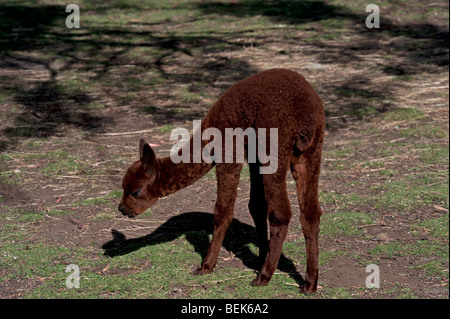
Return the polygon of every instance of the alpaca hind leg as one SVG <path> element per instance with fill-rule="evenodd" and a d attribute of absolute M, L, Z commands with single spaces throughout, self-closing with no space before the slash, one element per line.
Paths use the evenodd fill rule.
<path fill-rule="evenodd" d="M 216 164 L 217 188 L 217 198 L 214 210 L 214 227 L 213 236 L 205 258 L 201 266 L 195 272 L 196 275 L 210 273 L 216 264 L 219 253 L 221 247 L 227 230 L 233 218 L 235 201 L 237 194 L 237 188 L 239 183 L 240 173 L 243 164 L 236 164 Z"/>
<path fill-rule="evenodd" d="M 285 175 L 281 177 L 276 178 L 276 175 L 265 175 L 263 176 L 265 196 L 268 207 L 268 217 L 270 228 L 270 234 L 269 247 L 266 259 L 257 278 L 253 280 L 251 284 L 254 286 L 263 286 L 268 284 L 276 268 L 277 268 L 279 259 L 281 255 L 283 243 L 286 237 L 290 220 L 292 214 L 287 192 Z"/>
<path fill-rule="evenodd" d="M 319 251 L 318 240 L 320 219 L 322 212 L 319 202 L 318 189 L 318 183 L 320 168 L 320 148 L 315 153 L 293 157 L 291 161 L 291 171 L 296 183 L 296 188 L 300 210 L 300 220 L 306 243 L 307 267 L 305 282 L 301 292 L 308 294 L 316 292 L 318 279 L 318 265 Z"/>

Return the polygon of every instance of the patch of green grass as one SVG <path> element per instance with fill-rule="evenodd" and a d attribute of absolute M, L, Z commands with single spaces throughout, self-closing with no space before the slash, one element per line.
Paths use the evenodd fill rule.
<path fill-rule="evenodd" d="M 325 41 L 334 40 L 338 39 L 349 30 L 349 21 L 343 18 L 334 17 L 336 18 L 324 19 L 310 23 L 300 24 L 295 27 L 299 29 L 305 30 L 305 36 L 302 40 L 308 43 L 316 43 L 319 41 Z M 312 29 L 314 28 L 320 28 L 320 33 Z M 294 36 L 287 34 L 286 38 L 291 38 Z"/>
<path fill-rule="evenodd" d="M 371 201 L 376 209 L 399 209 L 407 211 L 414 209 L 418 209 L 424 205 L 429 205 L 436 204 L 444 207 L 448 207 L 448 195 L 449 189 L 448 180 L 448 176 L 443 176 L 440 174 L 426 173 L 418 174 L 408 176 L 404 179 L 398 180 L 391 182 L 387 182 L 379 186 L 372 186 L 370 189 L 377 192 L 377 195 L 372 197 Z"/>
<path fill-rule="evenodd" d="M 287 274 L 281 273 L 274 275 L 269 287 L 251 287 L 250 282 L 256 275 L 251 271 L 230 268 L 216 269 L 212 274 L 205 276 L 194 276 L 192 272 L 193 267 L 201 263 L 200 256 L 184 235 L 177 239 L 159 243 L 155 245 L 149 244 L 131 251 L 126 254 L 110 258 L 103 256 L 95 256 L 81 249 L 71 250 L 61 247 L 46 245 L 29 247 L 29 254 L 25 255 L 22 251 L 7 252 L 8 260 L 0 261 L 0 265 L 7 267 L 8 271 L 15 274 L 6 279 L 17 278 L 25 279 L 45 278 L 39 286 L 29 291 L 25 297 L 29 298 L 123 298 L 127 297 L 140 298 L 234 298 L 267 298 L 271 296 L 288 297 L 298 296 L 298 288 L 285 283 L 295 283 Z M 81 279 L 79 289 L 66 289 L 65 284 L 65 278 L 70 274 L 65 272 L 65 267 L 71 263 L 79 266 Z M 22 266 L 19 268 L 17 260 L 22 260 Z M 100 269 L 106 269 L 103 275 L 99 274 Z M 44 265 L 48 266 L 45 270 Z"/>
<path fill-rule="evenodd" d="M 378 113 L 378 111 L 376 108 L 369 106 L 357 105 L 355 105 L 359 107 L 353 107 L 352 109 L 345 112 L 346 115 L 355 116 L 359 118 L 366 116 L 373 115 Z"/>
<path fill-rule="evenodd" d="M 395 241 L 387 243 L 381 243 L 368 251 L 375 256 L 383 256 L 389 258 L 409 256 L 438 256 L 448 257 L 448 247 L 445 247 L 441 242 L 424 240 L 418 240 L 414 243 Z"/>
<path fill-rule="evenodd" d="M 144 245 L 128 246 L 129 252 L 110 258 L 101 254 L 95 254 L 84 248 L 68 248 L 55 245 L 39 244 L 7 244 L 3 246 L 0 258 L 0 265 L 6 274 L 1 280 L 27 280 L 38 281 L 39 284 L 25 293 L 24 298 L 185 298 L 267 298 L 271 297 L 292 298 L 299 296 L 299 290 L 294 279 L 286 273 L 277 271 L 267 287 L 251 287 L 250 282 L 256 275 L 252 270 L 226 267 L 217 267 L 212 274 L 205 276 L 194 276 L 191 269 L 201 264 L 201 256 L 191 242 L 196 235 L 204 242 L 204 235 L 194 232 L 172 239 L 158 238 L 157 243 Z M 285 257 L 296 260 L 305 254 L 304 239 L 297 242 L 288 242 L 284 250 Z M 67 289 L 66 278 L 71 273 L 64 271 L 69 264 L 78 265 L 80 272 L 80 289 Z M 332 257 L 332 253 L 325 257 L 321 256 L 321 264 L 328 262 Z M 251 244 L 249 250 L 256 254 L 258 248 Z M 203 247 L 206 251 L 210 236 L 206 235 L 208 239 Z"/>
<path fill-rule="evenodd" d="M 422 164 L 430 165 L 435 164 L 448 165 L 449 157 L 449 150 L 448 145 L 443 145 L 434 143 L 420 144 L 414 144 L 399 142 L 385 142 L 380 149 L 376 149 L 375 151 L 379 157 L 390 157 L 398 155 L 403 157 L 406 156 L 410 156 L 416 158 L 416 160 Z"/>
<path fill-rule="evenodd" d="M 190 103 L 197 103 L 201 102 L 202 98 L 202 97 L 200 94 L 192 92 L 187 91 L 183 91 L 180 95 L 179 99 L 183 102 Z"/>
<path fill-rule="evenodd" d="M 28 237 L 29 224 L 25 223 L 10 222 L 10 220 L 8 223 L 4 223 L 0 228 L 0 238 L 2 238 L 2 243 L 11 242 L 18 242 L 24 240 L 25 237 Z"/>
<path fill-rule="evenodd" d="M 386 113 L 383 117 L 384 120 L 389 122 L 411 120 L 424 116 L 423 112 L 417 109 L 413 108 L 396 108 Z"/>
<path fill-rule="evenodd" d="M 216 179 L 216 169 L 214 166 L 212 169 L 205 174 L 204 178 L 208 179 L 206 180 L 215 181 Z"/>
<path fill-rule="evenodd" d="M 335 160 L 337 161 L 333 161 L 331 165 L 333 170 L 337 171 L 341 171 L 346 169 L 347 167 L 347 165 L 345 164 L 349 163 L 343 160 Z"/>
<path fill-rule="evenodd" d="M 120 100 L 128 102 L 139 98 L 139 94 L 135 92 L 124 92 L 124 94 L 123 94 L 118 97 Z"/>
<path fill-rule="evenodd" d="M 0 161 L 8 162 L 12 159 L 20 159 L 26 161 L 31 161 L 35 159 L 59 159 L 61 160 L 66 159 L 69 157 L 66 150 L 54 150 L 56 151 L 42 152 L 12 152 L 0 155 Z M 33 146 L 34 142 L 25 145 L 25 147 L 33 148 L 38 146 Z"/>
<path fill-rule="evenodd" d="M 414 76 L 410 75 L 398 75 L 394 77 L 394 80 L 401 81 L 412 81 L 416 78 Z"/>
<path fill-rule="evenodd" d="M 25 137 L 29 138 L 37 136 L 36 135 L 36 129 L 32 127 L 22 126 L 24 127 L 9 127 L 4 129 L 4 132 L 9 135 L 11 136 L 20 137 Z"/>
<path fill-rule="evenodd" d="M 144 74 L 140 76 L 134 77 L 130 77 L 126 79 L 126 83 L 130 88 L 131 89 L 137 91 L 141 91 L 143 86 L 147 88 L 152 87 L 156 85 L 163 85 L 164 81 L 164 80 L 155 76 L 155 75 L 151 73 L 149 74 Z"/>
<path fill-rule="evenodd" d="M 45 217 L 42 211 L 39 212 L 35 211 L 25 211 L 15 215 L 14 221 L 21 223 L 32 223 L 45 219 Z"/>
<path fill-rule="evenodd" d="M 18 169 L 14 169 L 14 170 L 1 171 L 0 174 L 0 181 L 8 185 L 13 186 L 19 186 L 23 184 L 26 178 L 26 174 L 27 173 L 22 170 Z"/>
<path fill-rule="evenodd" d="M 50 216 L 59 216 L 67 214 L 74 213 L 67 210 L 59 210 L 53 209 L 48 211 L 36 210 L 28 210 L 21 208 L 9 208 L 5 207 L 5 213 L 0 215 L 0 219 L 5 220 L 6 224 L 2 225 L 1 237 L 4 238 L 14 237 L 15 238 L 23 232 L 23 234 L 31 228 L 37 222 L 43 221 Z"/>
<path fill-rule="evenodd" d="M 411 227 L 411 231 L 416 234 L 425 234 L 430 237 L 434 238 L 449 239 L 449 218 L 448 214 L 439 217 L 430 219 L 425 221 L 414 223 Z"/>
<path fill-rule="evenodd" d="M 115 190 L 105 195 L 93 198 L 90 198 L 78 201 L 71 204 L 72 207 L 84 206 L 85 205 L 89 206 L 102 204 L 110 202 L 113 199 L 118 199 L 122 197 L 122 190 Z"/>
<path fill-rule="evenodd" d="M 322 293 L 324 294 L 327 299 L 351 299 L 353 294 L 353 293 L 350 288 L 344 287 L 329 287 L 325 285 L 324 284 Z"/>
<path fill-rule="evenodd" d="M 116 189 L 118 190 L 115 190 L 111 192 L 107 195 L 110 198 L 117 199 L 121 198 L 123 193 L 122 190 Z"/>
<path fill-rule="evenodd" d="M 97 87 L 98 86 L 92 85 L 86 85 L 86 83 L 80 81 L 81 75 L 74 72 L 66 72 L 66 75 L 64 81 L 61 81 L 61 83 L 58 89 L 60 93 L 69 94 L 78 94 L 81 92 L 86 93 L 88 88 L 93 89 Z"/>
<path fill-rule="evenodd" d="M 148 113 L 154 113 L 158 108 L 155 106 L 146 106 L 143 108 L 143 112 Z"/>
<path fill-rule="evenodd" d="M 354 152 L 350 149 L 340 149 L 335 151 L 335 156 L 337 157 L 341 157 L 349 155 L 353 153 Z"/>
<path fill-rule="evenodd" d="M 186 109 L 180 108 L 171 108 L 165 112 L 169 115 L 184 114 L 186 113 Z"/>
<path fill-rule="evenodd" d="M 376 161 L 369 161 L 365 163 L 362 164 L 362 167 L 368 169 L 374 169 L 383 168 L 385 167 L 385 163 L 378 161 L 374 160 Z"/>
<path fill-rule="evenodd" d="M 88 110 L 101 110 L 105 108 L 105 105 L 103 103 L 99 102 L 92 102 L 88 104 L 84 107 Z"/>
<path fill-rule="evenodd" d="M 154 213 L 154 211 L 150 209 L 147 209 L 139 216 L 144 217 L 149 217 L 153 215 Z"/>
<path fill-rule="evenodd" d="M 0 104 L 6 103 L 10 97 L 10 94 L 8 94 L 4 92 L 0 92 Z M 9 79 L 8 77 L 4 77 L 0 78 L 0 79 L 4 80 L 6 79 L 10 80 Z"/>
<path fill-rule="evenodd" d="M 339 89 L 335 89 L 334 92 L 336 95 L 346 97 L 350 97 L 354 96 L 355 92 L 351 89 L 343 88 L 337 88 Z"/>
<path fill-rule="evenodd" d="M 431 139 L 436 138 L 448 138 L 448 132 L 444 131 L 444 129 L 440 127 L 436 126 L 428 125 L 422 125 L 424 126 L 419 126 L 407 128 L 401 131 L 401 135 L 402 135 L 406 137 L 423 138 L 427 138 Z"/>
<path fill-rule="evenodd" d="M 332 159 L 341 157 L 345 157 L 348 155 L 352 154 L 353 151 L 351 149 L 347 149 L 343 148 L 342 149 L 338 149 L 333 151 L 327 151 L 324 155 L 324 157 L 329 159 L 332 158 Z"/>
<path fill-rule="evenodd" d="M 429 276 L 437 276 L 448 280 L 449 275 L 448 272 L 448 267 L 446 267 L 446 262 L 448 262 L 448 254 L 447 257 L 443 256 L 439 257 L 436 259 L 426 262 L 414 267 L 414 268 L 423 270 L 426 275 Z"/>
<path fill-rule="evenodd" d="M 379 149 L 377 149 L 373 150 L 377 153 L 377 156 L 382 157 L 387 157 L 397 155 L 404 155 L 407 150 L 411 145 L 411 144 L 399 142 L 385 142 L 381 145 L 383 146 Z"/>
<path fill-rule="evenodd" d="M 52 216 L 60 216 L 73 213 L 73 211 L 61 209 L 52 209 L 48 211 L 46 211 L 46 213 L 47 215 Z"/>
<path fill-rule="evenodd" d="M 2 254 L 0 254 L 0 267 L 6 270 L 7 275 L 0 280 L 6 280 L 15 279 L 20 280 L 40 278 L 58 278 L 59 280 L 66 277 L 64 270 L 67 265 L 74 263 L 79 263 L 83 259 L 87 260 L 87 256 L 91 254 L 85 249 L 72 249 L 60 246 L 41 244 L 36 244 L 6 243 L 2 245 Z M 61 280 L 60 282 L 62 287 L 66 284 Z"/>
<path fill-rule="evenodd" d="M 283 252 L 284 256 L 296 263 L 300 263 L 301 270 L 306 267 L 306 247 L 305 240 L 303 236 L 299 237 L 301 238 L 291 241 L 286 241 L 283 245 Z M 335 257 L 344 255 L 347 253 L 344 251 L 321 251 L 319 255 L 319 266 L 323 266 L 331 262 Z M 301 226 L 295 227 L 289 232 L 300 234 L 302 233 Z M 258 247 L 251 245 L 247 245 L 252 248 L 251 250 L 256 256 L 259 251 Z M 329 234 L 326 230 L 325 237 Z M 321 236 L 323 229 L 321 226 Z"/>
<path fill-rule="evenodd" d="M 354 97 L 365 98 L 369 100 L 378 100 L 378 97 L 374 96 L 374 93 L 370 91 L 363 89 L 354 88 L 350 87 L 342 87 L 335 89 L 333 93 L 338 96 L 350 98 Z M 363 110 L 365 107 L 361 105 L 358 106 L 361 106 Z M 367 109 L 368 111 L 372 108 L 368 107 Z"/>
<path fill-rule="evenodd" d="M 40 169 L 41 172 L 45 173 L 46 176 L 60 175 L 67 174 L 79 174 L 82 170 L 83 167 L 77 159 L 73 157 L 66 157 L 66 158 L 53 162 Z"/>
<path fill-rule="evenodd" d="M 174 128 L 175 130 L 175 126 L 174 125 L 166 124 L 168 125 L 164 125 L 157 129 L 161 133 L 170 133 Z"/>
<path fill-rule="evenodd" d="M 382 176 L 390 177 L 394 177 L 399 175 L 400 174 L 398 170 L 394 169 L 386 169 L 378 171 L 378 174 Z"/>
<path fill-rule="evenodd" d="M 67 159 L 69 156 L 66 150 L 56 150 L 54 151 L 47 152 L 41 153 L 24 153 L 22 157 L 27 161 L 34 159 L 58 159 L 62 160 L 63 159 Z"/>
<path fill-rule="evenodd" d="M 346 212 L 351 211 L 367 204 L 368 200 L 367 197 L 356 193 L 344 194 L 340 194 L 333 192 L 321 192 L 320 190 L 319 194 L 320 202 L 323 204 L 333 204 L 336 208 L 336 212 Z"/>
<path fill-rule="evenodd" d="M 397 282 L 393 283 L 394 287 L 390 289 L 387 289 L 384 293 L 388 295 L 391 294 L 395 294 L 397 299 L 418 299 L 418 298 L 413 288 L 406 286 L 401 285 Z"/>
<path fill-rule="evenodd" d="M 425 151 L 420 152 L 419 157 L 420 155 L 420 160 L 422 163 L 429 164 L 441 164 L 448 165 L 449 161 L 449 149 L 448 145 L 426 144 L 427 145 L 422 145 L 418 147 L 425 149 L 423 150 Z"/>
<path fill-rule="evenodd" d="M 355 150 L 348 148 L 342 148 L 344 149 L 331 150 L 327 151 L 323 154 L 323 158 L 327 159 L 329 161 L 329 165 L 331 166 L 333 170 L 342 170 L 349 169 L 354 166 L 353 162 L 348 160 L 349 156 L 353 154 Z"/>
<path fill-rule="evenodd" d="M 44 212 L 42 211 L 26 210 L 22 210 L 17 207 L 9 208 L 7 206 L 3 207 L 4 213 L 0 215 L 0 219 L 3 219 L 7 221 L 11 224 L 18 225 L 31 224 L 37 221 L 44 219 Z"/>
<path fill-rule="evenodd" d="M 448 245 L 445 244 L 439 241 L 429 240 L 417 240 L 415 243 L 396 241 L 388 243 L 381 243 L 369 250 L 369 254 L 373 255 L 376 258 L 392 258 L 418 256 L 422 257 L 420 259 L 414 258 L 420 262 L 416 263 L 411 266 L 414 268 L 423 270 L 427 276 L 439 276 L 443 278 L 448 278 L 448 265 L 447 265 L 449 257 Z M 420 260 L 428 260 L 425 262 Z"/>
<path fill-rule="evenodd" d="M 360 212 L 336 212 L 338 213 L 323 214 L 321 220 L 321 234 L 328 237 L 332 238 L 336 238 L 342 236 L 358 237 L 363 235 L 362 229 L 358 226 L 365 225 L 369 225 L 373 223 L 373 217 L 368 214 Z"/>
<path fill-rule="evenodd" d="M 243 182 L 250 182 L 250 172 L 248 164 L 246 164 L 242 166 L 242 169 L 240 173 L 240 181 Z"/>
<path fill-rule="evenodd" d="M 116 215 L 109 212 L 103 211 L 94 215 L 91 219 L 94 221 L 99 221 L 110 220 L 116 217 Z"/>
<path fill-rule="evenodd" d="M 25 150 L 33 150 L 38 149 L 42 147 L 43 142 L 41 139 L 35 138 L 30 138 L 20 143 L 20 149 Z"/>

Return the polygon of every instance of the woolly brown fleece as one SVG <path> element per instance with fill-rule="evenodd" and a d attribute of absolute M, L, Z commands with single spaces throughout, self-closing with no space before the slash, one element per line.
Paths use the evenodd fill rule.
<path fill-rule="evenodd" d="M 297 193 L 301 212 L 300 219 L 306 241 L 307 265 L 305 283 L 302 287 L 302 292 L 311 293 L 316 291 L 318 278 L 318 238 L 321 210 L 318 199 L 318 184 L 320 169 L 321 155 L 325 126 L 325 118 L 322 103 L 319 97 L 303 76 L 293 71 L 282 69 L 271 69 L 257 74 L 238 82 L 229 88 L 218 100 L 203 119 L 201 125 L 201 132 L 208 128 L 218 128 L 224 137 L 226 128 L 255 128 L 265 128 L 267 133 L 273 128 L 278 128 L 278 167 L 274 174 L 260 174 L 261 162 L 249 163 L 251 184 L 249 210 L 255 222 L 259 241 L 261 270 L 256 279 L 252 281 L 252 285 L 267 285 L 276 268 L 292 214 L 286 187 L 286 172 L 290 169 L 297 186 Z M 218 254 L 228 227 L 232 219 L 242 163 L 225 163 L 224 159 L 219 163 L 173 163 L 170 157 L 156 158 L 155 153 L 145 141 L 140 141 L 140 159 L 131 165 L 123 179 L 124 194 L 118 209 L 125 215 L 133 217 L 141 213 L 156 202 L 158 198 L 171 194 L 191 184 L 203 176 L 215 165 L 218 187 L 215 207 L 214 228 L 213 237 L 205 259 L 195 273 L 202 274 L 211 272 L 217 261 Z M 189 142 L 192 159 L 193 145 L 192 136 Z M 210 141 L 203 139 L 202 148 Z M 226 154 L 223 143 L 222 155 Z M 270 236 L 268 240 L 268 223 Z"/>

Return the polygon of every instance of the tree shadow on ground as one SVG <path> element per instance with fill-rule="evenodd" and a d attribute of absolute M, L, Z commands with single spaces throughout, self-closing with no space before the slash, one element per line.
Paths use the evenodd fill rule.
<path fill-rule="evenodd" d="M 166 101 L 176 101 L 160 107 L 149 106 L 149 99 L 136 102 L 146 114 L 151 114 L 158 125 L 169 124 L 203 117 L 204 110 L 188 108 L 197 101 L 185 103 L 188 107 L 177 102 L 177 96 L 165 87 L 158 86 L 158 81 L 169 81 L 173 87 L 179 84 L 190 84 L 188 95 L 205 86 L 223 86 L 217 80 L 228 85 L 256 72 L 246 61 L 236 59 L 232 61 L 225 57 L 213 58 L 191 65 L 187 72 L 173 72 L 173 59 L 177 59 L 180 55 L 195 60 L 193 51 L 210 52 L 210 47 L 217 45 L 233 51 L 242 45 L 220 37 L 199 35 L 155 35 L 150 31 L 138 31 L 126 27 L 101 27 L 93 25 L 75 31 L 65 28 L 65 7 L 50 5 L 33 6 L 4 4 L 0 6 L 1 19 L 0 24 L 0 65 L 10 74 L 21 72 L 17 77 L 1 76 L 5 80 L 0 87 L 0 95 L 13 96 L 12 100 L 23 107 L 20 112 L 15 112 L 7 127 L 0 130 L 7 140 L 0 142 L 0 150 L 14 144 L 17 138 L 52 136 L 66 126 L 74 126 L 87 132 L 100 133 L 105 123 L 113 124 L 112 118 L 85 107 L 97 101 L 99 94 L 93 94 L 88 85 L 101 87 L 110 99 L 114 100 L 114 106 L 131 105 L 128 97 L 144 89 L 154 97 Z M 151 59 L 139 56 L 131 60 L 127 53 L 136 48 L 145 48 L 152 51 Z M 160 77 L 152 83 L 152 79 L 146 79 L 149 70 L 156 72 Z M 67 79 L 68 73 L 75 80 Z M 81 79 L 80 74 L 90 77 Z M 33 76 L 25 79 L 24 74 Z M 115 1 L 109 8 L 114 9 Z M 115 71 L 121 67 L 119 75 Z"/>
<path fill-rule="evenodd" d="M 89 113 L 84 107 L 92 101 L 89 95 L 79 92 L 68 93 L 64 91 L 56 81 L 37 82 L 31 90 L 22 91 L 18 87 L 15 101 L 27 107 L 27 112 L 17 115 L 14 121 L 15 126 L 3 130 L 4 133 L 11 136 L 40 136 L 44 137 L 56 134 L 57 128 L 63 125 L 74 126 L 87 131 L 100 131 L 103 123 L 106 119 Z"/>
<path fill-rule="evenodd" d="M 336 17 L 342 9 L 336 6 L 330 5 L 322 1 L 267 1 L 255 0 L 253 1 L 229 2 L 198 2 L 195 5 L 206 13 L 210 14 L 227 15 L 233 15 L 237 17 L 243 18 L 260 15 L 269 17 L 276 22 L 294 24 L 300 24 Z"/>
<path fill-rule="evenodd" d="M 233 16 L 244 19 L 252 17 L 263 16 L 276 23 L 285 24 L 294 31 L 312 28 L 311 23 L 338 19 L 354 33 L 364 35 L 363 41 L 342 44 L 331 41 L 318 40 L 305 42 L 300 35 L 272 37 L 277 43 L 304 46 L 303 51 L 312 56 L 320 63 L 332 63 L 346 66 L 359 61 L 361 54 L 378 52 L 382 55 L 393 55 L 403 58 L 380 65 L 381 71 L 389 75 L 408 75 L 426 71 L 433 72 L 436 68 L 448 65 L 448 29 L 430 23 L 402 24 L 383 17 L 380 30 L 369 30 L 365 26 L 366 13 L 356 14 L 344 6 L 331 5 L 323 1 L 277 1 L 248 0 L 237 2 L 185 2 L 176 4 L 174 8 L 199 10 L 205 14 L 183 17 L 174 22 L 168 19 L 153 23 L 126 21 L 121 25 L 98 25 L 93 22 L 86 23 L 80 30 L 70 30 L 65 27 L 66 14 L 64 5 L 29 5 L 26 1 L 0 4 L 0 66 L 12 74 L 20 72 L 19 76 L 2 76 L 3 83 L 0 87 L 0 95 L 14 96 L 13 101 L 24 107 L 23 112 L 17 112 L 7 128 L 1 130 L 8 142 L 0 141 L 0 148 L 6 148 L 8 143 L 13 144 L 16 137 L 30 137 L 42 131 L 48 136 L 56 134 L 59 128 L 69 125 L 80 128 L 87 132 L 98 132 L 105 123 L 113 123 L 109 117 L 83 107 L 98 99 L 99 94 L 92 94 L 77 82 L 74 89 L 68 90 L 65 82 L 72 71 L 77 73 L 76 82 L 82 73 L 88 85 L 98 86 L 112 102 L 108 107 L 123 106 L 138 108 L 151 116 L 157 125 L 178 123 L 202 117 L 208 106 L 195 96 L 199 92 L 208 91 L 215 96 L 235 82 L 260 71 L 248 61 L 246 56 L 228 57 L 227 52 L 241 51 L 247 43 L 263 47 L 268 40 L 267 35 L 249 30 L 230 30 L 226 29 L 163 33 L 159 30 L 172 23 L 181 25 L 218 16 Z M 370 75 L 362 75 L 359 79 L 351 78 L 347 81 L 329 84 L 330 90 L 338 92 L 337 96 L 346 98 L 345 92 L 355 89 L 350 112 L 363 113 L 367 98 L 390 100 L 393 94 L 389 88 L 372 87 Z M 123 1 L 114 1 L 105 6 L 103 1 L 91 2 L 86 12 L 113 10 L 140 10 L 139 4 L 125 5 Z M 47 78 L 42 80 L 42 74 L 33 80 L 23 78 L 24 74 L 38 73 L 47 72 Z M 173 91 L 186 85 L 189 90 L 182 99 Z M 331 112 L 332 117 L 339 112 L 345 115 L 349 108 L 347 104 Z M 158 77 L 154 83 L 147 70 L 155 71 Z M 129 55 L 134 49 L 144 49 L 143 54 Z M 170 102 L 154 106 L 153 100 Z M 354 86 L 355 80 L 369 87 Z M 269 30 L 275 30 L 277 25 L 269 25 Z M 136 24 L 152 28 L 136 28 Z M 336 99 L 337 106 L 345 99 Z M 166 81 L 163 85 L 157 81 Z"/>
<path fill-rule="evenodd" d="M 197 2 L 196 7 L 200 9 L 206 14 L 231 15 L 242 18 L 246 18 L 254 16 L 265 16 L 278 23 L 286 23 L 292 25 L 300 25 L 312 22 L 331 19 L 338 19 L 341 24 L 351 23 L 351 29 L 367 36 L 368 42 L 348 43 L 348 47 L 342 47 L 342 54 L 356 59 L 352 52 L 369 49 L 379 49 L 389 52 L 403 53 L 406 58 L 418 64 L 433 64 L 441 66 L 448 65 L 449 29 L 447 28 L 429 23 L 398 23 L 384 16 L 382 18 L 380 29 L 368 29 L 365 25 L 365 21 L 368 15 L 362 6 L 361 13 L 355 13 L 345 6 L 328 4 L 324 1 L 299 1 L 283 0 L 279 1 L 263 0 L 248 0 L 239 2 Z M 375 41 L 379 40 L 383 36 L 400 39 L 385 43 L 377 43 L 376 48 L 372 47 Z M 326 47 L 322 41 L 318 40 L 316 45 Z M 411 69 L 406 71 L 414 72 L 418 70 Z M 324 56 L 327 60 L 334 57 Z M 339 63 L 339 58 L 334 61 Z"/>
<path fill-rule="evenodd" d="M 102 246 L 104 250 L 104 255 L 111 257 L 125 255 L 144 247 L 172 241 L 181 236 L 185 236 L 187 241 L 192 245 L 197 253 L 201 256 L 202 260 L 206 257 L 206 253 L 209 246 L 209 235 L 213 233 L 214 218 L 213 214 L 198 212 L 189 212 L 172 217 L 150 234 L 139 238 L 127 239 L 123 233 L 113 229 L 112 232 L 113 239 Z M 253 226 L 243 223 L 234 218 L 228 230 L 223 243 L 223 247 L 228 251 L 232 252 L 237 258 L 241 259 L 245 266 L 259 272 L 258 258 L 247 245 L 251 243 L 257 245 L 256 230 Z M 283 272 L 288 273 L 299 285 L 303 285 L 304 281 L 302 277 L 298 272 L 292 260 L 282 254 L 278 265 L 278 269 Z"/>

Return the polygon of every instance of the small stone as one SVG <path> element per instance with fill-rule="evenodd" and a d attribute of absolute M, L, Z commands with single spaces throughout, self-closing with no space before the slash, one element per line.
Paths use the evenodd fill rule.
<path fill-rule="evenodd" d="M 311 70 L 327 70 L 328 68 L 324 65 L 316 63 L 312 63 L 314 64 L 310 64 L 304 67 L 304 69 Z"/>

